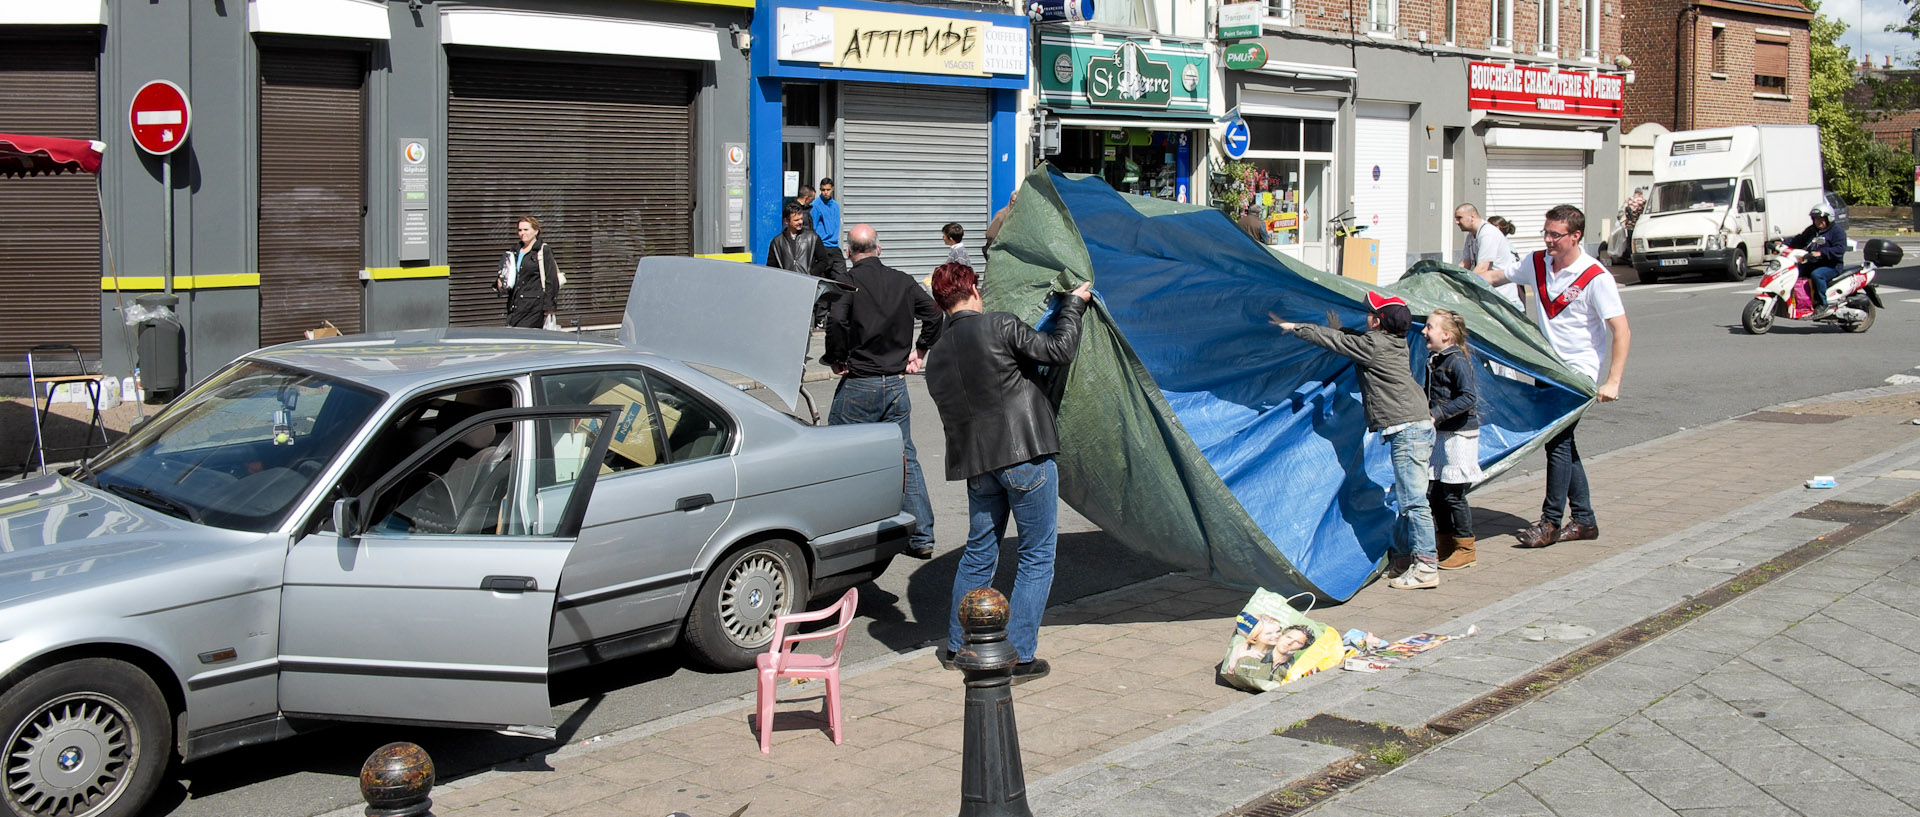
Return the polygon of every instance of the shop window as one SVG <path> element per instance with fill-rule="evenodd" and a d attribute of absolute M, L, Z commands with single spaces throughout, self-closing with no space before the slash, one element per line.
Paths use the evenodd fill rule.
<path fill-rule="evenodd" d="M 1369 32 L 1392 36 L 1396 34 L 1396 0 L 1368 0 L 1368 22 Z"/>
<path fill-rule="evenodd" d="M 1308 119 L 1303 121 L 1303 149 L 1309 152 L 1331 152 L 1333 148 L 1333 121 L 1324 119 Z"/>
<path fill-rule="evenodd" d="M 1558 0 L 1540 0 L 1539 9 L 1537 52 L 1542 54 L 1558 55 L 1558 20 L 1559 4 Z"/>
<path fill-rule="evenodd" d="M 1142 128 L 1084 128 L 1067 126 L 1062 129 L 1060 152 L 1048 158 L 1062 172 L 1097 175 L 1119 192 L 1171 200 L 1178 196 L 1183 179 L 1179 142 L 1182 132 Z M 1190 138 L 1185 170 L 1191 175 L 1196 161 L 1191 145 L 1204 143 L 1203 139 Z"/>
<path fill-rule="evenodd" d="M 1756 93 L 1785 94 L 1790 61 L 1789 41 L 1786 37 L 1759 33 L 1756 37 L 1754 52 L 1754 80 Z"/>
<path fill-rule="evenodd" d="M 789 83 L 782 86 L 783 125 L 789 127 L 819 127 L 821 123 L 821 111 L 820 86 L 816 84 L 801 84 Z"/>
<path fill-rule="evenodd" d="M 1490 34 L 1487 44 L 1487 48 L 1499 50 L 1511 50 L 1513 46 L 1513 0 L 1490 0 Z"/>
<path fill-rule="evenodd" d="M 1110 0 L 1095 4 L 1094 22 L 1111 26 L 1152 30 L 1153 20 L 1146 0 Z"/>

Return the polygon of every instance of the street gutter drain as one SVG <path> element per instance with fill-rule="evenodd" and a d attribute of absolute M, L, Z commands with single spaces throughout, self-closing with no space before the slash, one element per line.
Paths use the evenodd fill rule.
<path fill-rule="evenodd" d="M 1228 813 L 1232 817 L 1283 817 L 1307 810 L 1355 786 L 1407 762 L 1442 741 L 1576 679 L 1612 659 L 1673 630 L 1821 556 L 1920 510 L 1920 493 L 1886 506 L 1834 501 L 1824 502 L 1794 516 L 1846 523 L 1842 529 L 1807 542 L 1665 610 L 1626 627 L 1430 721 L 1424 730 L 1407 731 L 1387 724 L 1366 724 L 1322 713 L 1274 734 L 1342 746 L 1362 753 L 1337 762 Z M 1373 753 L 1384 745 L 1399 744 L 1404 756 L 1395 763 L 1380 762 Z M 1750 709 L 1742 714 L 1761 721 L 1772 717 L 1770 712 Z M 1372 746 L 1355 745 L 1376 735 L 1389 741 Z"/>
<path fill-rule="evenodd" d="M 1407 730 L 1387 724 L 1371 724 L 1323 713 L 1275 733 L 1282 737 L 1337 746 L 1355 751 L 1356 755 L 1336 762 L 1307 777 L 1266 795 L 1234 812 L 1238 817 L 1282 817 L 1308 809 L 1370 778 L 1389 771 L 1439 741 L 1440 737 L 1424 730 Z"/>

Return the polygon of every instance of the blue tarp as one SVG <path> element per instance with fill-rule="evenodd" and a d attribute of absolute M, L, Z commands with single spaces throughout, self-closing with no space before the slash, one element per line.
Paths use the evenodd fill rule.
<path fill-rule="evenodd" d="M 1037 320 L 1045 311 L 1048 291 L 1092 279 L 1100 302 L 1089 312 L 1087 342 L 1069 375 L 1061 403 L 1063 498 L 1127 546 L 1231 583 L 1346 600 L 1373 576 L 1396 533 L 1389 451 L 1379 436 L 1366 430 L 1353 362 L 1287 335 L 1268 322 L 1269 309 L 1293 321 L 1326 323 L 1329 310 L 1345 327 L 1365 327 L 1367 285 L 1309 268 L 1253 242 L 1218 211 L 1118 194 L 1097 178 L 1035 172 L 989 256 L 989 306 Z M 1574 420 L 1592 398 L 1592 381 L 1564 366 L 1521 312 L 1462 269 L 1424 261 L 1388 290 L 1409 300 L 1418 322 L 1434 307 L 1451 308 L 1467 317 L 1482 404 L 1481 463 L 1491 476 L 1545 442 L 1543 435 Z M 1426 347 L 1415 326 L 1409 364 L 1423 382 Z M 1510 367 L 1507 375 L 1488 370 L 1490 361 Z"/>

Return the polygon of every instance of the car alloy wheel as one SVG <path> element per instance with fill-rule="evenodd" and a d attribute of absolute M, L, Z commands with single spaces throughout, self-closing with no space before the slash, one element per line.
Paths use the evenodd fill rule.
<path fill-rule="evenodd" d="M 804 610 L 810 596 L 807 562 L 799 547 L 785 540 L 768 540 L 739 549 L 720 558 L 699 593 L 686 625 L 686 638 L 695 654 L 705 664 L 722 669 L 740 669 L 754 666 L 756 656 L 772 641 L 777 616 Z"/>
<path fill-rule="evenodd" d="M 163 697 L 146 676 L 127 663 L 105 659 L 85 659 L 41 671 L 10 690 L 0 708 L 7 721 L 4 776 L 6 802 L 11 814 L 53 817 L 115 817 L 136 814 L 153 791 L 166 764 L 169 719 Z"/>

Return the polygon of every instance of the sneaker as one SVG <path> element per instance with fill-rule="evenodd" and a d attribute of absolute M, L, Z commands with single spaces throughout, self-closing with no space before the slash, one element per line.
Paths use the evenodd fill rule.
<path fill-rule="evenodd" d="M 1388 579 L 1395 578 L 1405 573 L 1412 562 L 1412 554 L 1389 553 L 1387 565 L 1383 574 Z"/>
<path fill-rule="evenodd" d="M 1439 570 L 1435 565 L 1424 563 L 1416 563 L 1410 569 L 1388 582 L 1388 586 L 1393 589 L 1430 589 L 1437 588 L 1439 583 Z"/>
<path fill-rule="evenodd" d="M 1046 677 L 1050 672 L 1050 666 L 1045 659 L 1036 658 L 1030 661 L 1017 663 L 1013 669 L 1011 684 L 1018 685 L 1033 680 Z"/>
<path fill-rule="evenodd" d="M 942 667 L 946 670 L 953 670 L 957 669 L 955 662 L 955 652 L 944 646 L 940 646 L 936 650 L 935 656 Z"/>
<path fill-rule="evenodd" d="M 1542 548 L 1555 543 L 1558 533 L 1558 524 L 1543 519 L 1532 524 L 1517 535 L 1518 546 L 1524 548 Z"/>

